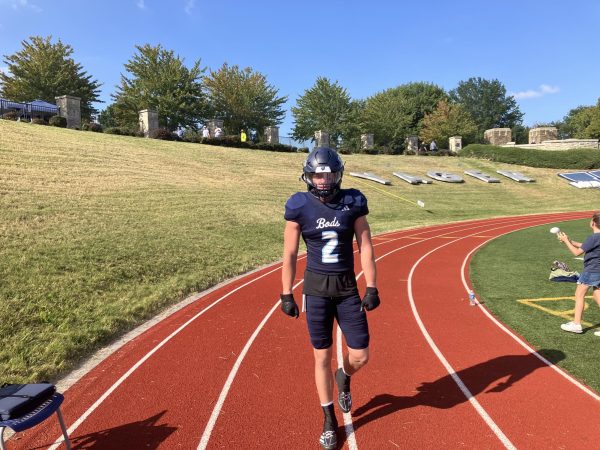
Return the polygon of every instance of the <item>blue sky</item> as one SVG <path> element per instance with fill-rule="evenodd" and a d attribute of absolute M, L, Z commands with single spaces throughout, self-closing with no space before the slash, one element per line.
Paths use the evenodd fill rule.
<path fill-rule="evenodd" d="M 125 63 L 132 57 L 135 44 L 161 44 L 184 58 L 189 67 L 197 58 L 208 69 L 217 69 L 225 62 L 250 67 L 265 74 L 281 95 L 289 96 L 287 117 L 281 127 L 281 135 L 287 134 L 294 123 L 289 109 L 300 94 L 312 86 L 317 76 L 326 76 L 344 86 L 353 98 L 365 98 L 379 91 L 413 81 L 432 82 L 448 90 L 472 76 L 499 79 L 517 99 L 527 125 L 561 119 L 572 107 L 595 104 L 600 94 L 600 39 L 598 33 L 600 18 L 600 1 L 483 0 L 479 1 L 357 1 L 313 0 L 291 1 L 260 0 L 249 2 L 226 0 L 211 1 L 199 0 L 106 0 L 101 2 L 56 0 L 0 0 L 0 55 L 8 55 L 20 50 L 22 40 L 34 35 L 51 35 L 74 47 L 74 59 L 103 84 L 101 99 L 109 102 Z M 6 64 L 0 60 L 0 70 L 6 70 Z"/>

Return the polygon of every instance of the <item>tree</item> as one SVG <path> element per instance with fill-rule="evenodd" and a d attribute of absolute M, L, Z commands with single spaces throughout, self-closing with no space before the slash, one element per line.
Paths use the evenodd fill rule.
<path fill-rule="evenodd" d="M 38 99 L 51 103 L 55 103 L 55 96 L 72 95 L 80 98 L 82 115 L 87 120 L 95 110 L 92 106 L 92 102 L 98 102 L 99 90 L 101 84 L 85 72 L 80 64 L 76 63 L 71 57 L 73 50 L 71 46 L 62 43 L 60 38 L 56 43 L 52 43 L 52 36 L 45 37 L 33 36 L 21 42 L 23 49 L 12 55 L 4 55 L 4 63 L 8 68 L 5 73 L 0 72 L 0 96 L 14 101 L 27 102 Z"/>
<path fill-rule="evenodd" d="M 526 127 L 521 124 L 517 124 L 512 128 L 511 133 L 513 137 L 516 144 L 529 144 L 529 135 L 530 127 Z"/>
<path fill-rule="evenodd" d="M 589 124 L 585 130 L 585 134 L 587 138 L 596 139 L 600 139 L 600 97 L 597 104 L 594 108 L 591 115 L 591 119 Z"/>
<path fill-rule="evenodd" d="M 364 112 L 365 104 L 365 100 L 351 100 L 348 110 L 341 125 L 341 135 L 342 139 L 341 146 L 350 151 L 359 151 L 362 144 L 360 135 L 364 133 L 364 129 L 362 125 L 362 117 Z"/>
<path fill-rule="evenodd" d="M 196 61 L 190 69 L 184 65 L 184 60 L 175 55 L 173 51 L 164 49 L 161 45 L 153 46 L 146 44 L 142 46 L 136 45 L 137 52 L 124 66 L 130 76 L 121 75 L 121 83 L 113 97 L 115 101 L 115 117 L 120 126 L 137 128 L 138 124 L 139 110 L 152 109 L 158 112 L 159 126 L 174 131 L 178 126 L 196 128 L 198 123 L 206 118 L 207 107 L 201 79 L 205 69 L 200 67 L 200 60 Z"/>
<path fill-rule="evenodd" d="M 426 114 L 423 120 L 423 125 L 419 136 L 421 140 L 428 142 L 435 140 L 438 146 L 446 146 L 451 136 L 461 135 L 464 143 L 468 143 L 473 141 L 477 131 L 477 126 L 464 106 L 460 104 L 451 104 L 442 99 L 438 104 L 435 110 L 431 114 Z"/>
<path fill-rule="evenodd" d="M 458 87 L 450 92 L 450 97 L 454 102 L 463 104 L 468 112 L 470 113 L 478 127 L 477 140 L 482 141 L 484 132 L 486 129 L 501 127 L 512 128 L 516 125 L 521 124 L 523 115 L 520 110 L 513 96 L 507 96 L 506 89 L 504 85 L 498 80 L 488 80 L 478 77 L 459 82 Z"/>
<path fill-rule="evenodd" d="M 433 84 L 420 82 L 403 85 L 380 92 L 367 99 L 362 118 L 362 127 L 365 132 L 373 133 L 376 146 L 387 146 L 397 150 L 402 149 L 406 138 L 411 135 L 418 135 L 421 129 L 425 115 L 432 112 L 440 100 L 447 100 L 447 95 L 443 89 Z"/>
<path fill-rule="evenodd" d="M 114 127 L 118 126 L 116 117 L 115 104 L 111 104 L 101 111 L 98 117 L 98 121 L 102 126 L 104 128 Z"/>
<path fill-rule="evenodd" d="M 330 141 L 334 143 L 343 138 L 343 134 L 347 129 L 346 122 L 352 112 L 351 99 L 345 88 L 339 85 L 337 81 L 333 83 L 325 77 L 318 77 L 312 87 L 306 90 L 296 101 L 296 106 L 291 108 L 295 123 L 292 132 L 293 138 L 300 141 L 314 140 L 314 133 L 319 130 L 327 131 L 330 136 Z"/>
<path fill-rule="evenodd" d="M 594 106 L 579 106 L 572 109 L 569 112 L 558 125 L 559 135 L 563 138 L 584 138 L 589 137 L 586 131 L 593 118 L 596 107 Z"/>
<path fill-rule="evenodd" d="M 215 117 L 223 119 L 225 128 L 230 133 L 236 134 L 242 129 L 253 129 L 261 133 L 264 127 L 277 125 L 281 123 L 285 115 L 282 105 L 287 101 L 287 97 L 278 97 L 278 89 L 268 83 L 264 75 L 249 68 L 241 69 L 236 65 L 230 67 L 226 62 L 218 71 L 210 71 L 210 75 L 204 78 L 205 87 L 208 94 L 210 112 Z"/>

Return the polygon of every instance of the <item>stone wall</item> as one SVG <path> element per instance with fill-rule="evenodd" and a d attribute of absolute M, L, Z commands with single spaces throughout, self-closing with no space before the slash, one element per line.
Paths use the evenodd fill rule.
<path fill-rule="evenodd" d="M 265 127 L 264 132 L 264 138 L 267 143 L 272 144 L 278 144 L 279 142 L 279 128 L 275 126 L 268 126 L 270 127 Z"/>
<path fill-rule="evenodd" d="M 215 132 L 216 128 L 220 128 L 223 132 L 224 134 L 225 130 L 223 128 L 223 120 L 221 119 L 211 119 L 213 120 L 208 120 L 206 123 L 207 128 L 209 129 L 210 135 L 211 137 L 215 137 Z"/>
<path fill-rule="evenodd" d="M 315 132 L 315 137 L 316 147 L 330 147 L 330 137 L 328 132 L 320 130 Z"/>
<path fill-rule="evenodd" d="M 537 144 L 542 143 L 549 140 L 558 140 L 558 132 L 557 128 L 553 127 L 537 127 L 539 128 L 534 128 L 529 131 L 529 138 L 528 140 L 529 144 Z"/>
<path fill-rule="evenodd" d="M 364 149 L 373 149 L 374 147 L 374 135 L 372 134 L 362 134 L 361 137 L 361 148 Z"/>
<path fill-rule="evenodd" d="M 406 138 L 405 142 L 406 146 L 405 150 L 408 152 L 409 151 L 414 152 L 418 155 L 418 136 L 410 136 Z"/>
<path fill-rule="evenodd" d="M 484 135 L 484 140 L 491 145 L 495 145 L 500 146 L 508 143 L 512 141 L 512 132 L 510 128 L 494 128 L 492 129 L 485 130 Z"/>
<path fill-rule="evenodd" d="M 459 152 L 462 148 L 462 137 L 460 136 L 453 136 L 449 138 L 449 150 L 454 153 Z"/>
<path fill-rule="evenodd" d="M 537 149 L 555 151 L 583 148 L 592 149 L 600 149 L 600 140 L 596 139 L 567 139 L 563 140 L 547 140 L 542 143 L 530 144 L 520 144 L 510 143 L 502 146 L 505 147 L 513 147 Z"/>
<path fill-rule="evenodd" d="M 146 109 L 139 111 L 139 130 L 143 133 L 145 137 L 150 137 L 151 133 L 159 127 L 158 118 L 158 114 L 155 110 Z"/>
<path fill-rule="evenodd" d="M 56 104 L 59 108 L 59 115 L 67 119 L 67 128 L 75 128 L 79 129 L 81 126 L 81 115 L 80 98 L 68 95 L 61 96 L 55 97 Z"/>

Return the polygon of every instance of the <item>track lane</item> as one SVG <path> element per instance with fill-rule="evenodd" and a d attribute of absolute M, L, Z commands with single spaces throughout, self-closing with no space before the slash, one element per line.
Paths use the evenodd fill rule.
<path fill-rule="evenodd" d="M 208 358 L 204 360 L 205 364 L 178 367 L 182 360 L 197 359 L 204 350 L 214 350 L 207 342 L 212 342 L 217 353 L 236 347 L 238 351 L 268 308 L 273 306 L 273 296 L 268 292 L 278 293 L 280 272 L 276 271 L 271 277 L 276 280 L 265 284 L 263 296 L 249 297 L 250 288 L 214 308 L 213 315 L 205 315 L 191 327 L 189 336 L 182 332 L 181 339 L 173 339 L 169 344 L 171 357 L 160 356 L 159 351 L 141 367 L 137 374 L 139 378 L 134 377 L 108 397 L 98 411 L 91 416 L 74 435 L 82 437 L 89 443 L 104 443 L 103 448 L 124 448 L 119 446 L 109 447 L 117 436 L 132 434 L 138 437 L 145 433 L 151 435 L 147 441 L 163 448 L 170 448 L 175 445 L 191 448 L 190 443 L 201 434 L 206 410 L 210 410 L 217 396 L 217 392 L 227 376 L 224 369 L 209 377 Z M 314 424 L 320 423 L 320 411 L 314 406 L 318 400 L 312 380 L 312 359 L 305 324 L 296 323 L 292 326 L 282 315 L 276 314 L 267 327 L 258 337 L 249 353 L 261 355 L 258 362 L 253 359 L 245 361 L 233 386 L 244 385 L 249 398 L 242 396 L 226 402 L 222 417 L 234 417 L 233 426 L 223 432 L 219 432 L 220 417 L 209 448 L 215 448 L 222 444 L 231 444 L 228 437 L 234 429 L 242 430 L 241 436 L 255 435 L 261 437 L 262 423 L 266 424 L 267 438 L 273 435 L 273 430 L 268 429 L 270 424 L 281 423 L 282 418 L 293 417 L 291 433 L 298 436 L 296 448 L 314 448 Z M 405 422 L 401 422 L 400 436 L 415 436 L 415 445 L 429 442 L 433 445 L 442 443 L 439 437 L 427 431 L 441 423 L 461 424 L 462 420 L 451 421 L 452 417 L 462 416 L 456 411 L 464 409 L 468 423 L 479 420 L 463 402 L 442 414 L 442 418 L 431 413 L 431 403 L 436 397 L 424 384 L 425 388 L 415 385 L 405 393 L 406 386 L 410 386 L 409 377 L 401 383 L 398 375 L 394 379 L 398 384 L 391 384 L 388 390 L 379 389 L 384 385 L 375 374 L 385 374 L 392 366 L 387 358 L 378 359 L 378 355 L 389 353 L 397 355 L 397 363 L 402 367 L 406 364 L 402 350 L 393 338 L 389 344 L 387 336 L 406 328 L 405 345 L 409 348 L 414 348 L 414 358 L 423 360 L 423 353 L 433 356 L 422 339 L 420 343 L 413 343 L 414 333 L 407 324 L 408 313 L 405 307 L 399 306 L 394 311 L 399 317 L 386 317 L 384 322 L 380 323 L 379 314 L 371 315 L 371 327 L 374 334 L 374 354 L 369 368 L 365 369 L 365 377 L 371 375 L 374 380 L 372 398 L 366 390 L 363 397 L 358 397 L 362 402 L 354 401 L 358 407 L 355 422 L 359 446 L 364 442 L 365 448 L 371 448 L 372 434 L 366 430 L 391 421 L 383 430 L 398 429 L 399 415 L 405 410 L 409 412 Z M 113 366 L 116 374 L 123 372 L 139 354 L 151 347 L 150 342 L 154 343 L 184 321 L 184 317 L 194 316 L 191 305 L 189 310 L 185 310 L 164 321 L 158 326 L 148 331 L 147 335 L 121 349 L 115 357 L 100 365 L 98 369 L 68 391 L 67 399 L 72 401 L 72 405 L 64 405 L 69 410 L 68 425 L 82 408 L 81 404 L 89 403 L 97 394 L 94 386 L 107 386 L 118 375 L 111 376 Z M 418 252 L 410 258 L 420 257 L 429 247 L 421 248 L 420 240 L 444 231 L 448 233 L 448 238 L 455 238 L 455 232 L 460 232 L 462 227 L 485 225 L 486 221 L 470 221 L 465 223 L 431 227 L 425 230 L 415 229 L 374 237 L 378 245 L 377 254 L 382 254 L 385 246 L 399 246 L 401 240 L 408 246 L 409 252 Z M 186 395 L 176 395 L 172 398 L 160 399 L 160 389 L 153 391 L 148 382 L 157 373 L 164 372 L 166 368 L 175 368 L 168 374 L 184 384 L 194 377 L 203 384 L 212 383 L 216 386 L 210 393 Z M 391 269 L 383 261 L 377 265 L 380 270 L 380 279 L 391 285 L 385 289 L 382 299 L 397 298 L 402 302 L 402 293 L 405 288 L 399 288 L 398 283 L 402 284 L 405 267 L 390 263 Z M 304 372 L 298 372 L 293 382 L 304 380 L 308 382 L 301 382 L 286 395 L 278 392 L 274 383 L 260 375 L 269 372 L 276 375 L 272 378 L 278 382 L 289 373 L 289 364 L 286 360 L 290 354 L 294 355 L 294 362 L 300 361 L 297 365 L 305 367 Z M 195 327 L 212 330 L 224 327 L 223 334 L 236 336 L 223 342 L 210 341 L 210 332 L 196 340 L 197 334 Z M 195 418 L 193 422 L 181 423 L 182 404 L 192 403 Z M 443 368 L 438 364 L 439 372 L 433 371 L 431 376 L 420 379 L 434 384 L 437 389 L 443 382 L 434 383 L 444 377 Z M 137 411 L 144 411 L 127 418 L 114 413 L 128 404 Z M 475 448 L 482 437 L 491 443 L 495 442 L 488 431 L 472 437 Z M 423 421 L 422 428 L 413 429 L 411 423 L 415 421 L 413 412 L 420 410 L 418 418 Z M 459 426 L 449 428 L 459 430 L 454 439 L 447 442 L 458 443 L 465 433 Z M 245 418 L 253 418 L 254 429 L 243 426 Z M 298 415 L 298 407 L 288 400 L 304 398 Z M 256 408 L 251 401 L 259 394 L 263 404 Z M 181 352 L 190 343 L 195 345 L 196 352 Z M 277 398 L 282 409 L 272 407 L 278 403 L 269 403 L 269 397 Z M 241 310 L 244 319 L 234 317 L 236 308 Z M 390 397 L 376 397 L 382 392 L 392 392 Z M 274 352 L 279 363 L 273 366 L 271 357 Z M 411 402 L 424 400 L 427 396 L 430 400 L 414 406 Z M 252 385 L 251 378 L 263 380 L 256 386 Z M 357 378 L 361 390 L 367 382 Z M 393 446 L 394 440 L 389 438 L 384 444 Z M 315 418 L 310 416 L 313 409 L 318 413 Z M 379 433 L 375 433 L 375 442 L 379 443 Z M 49 436 L 57 436 L 57 430 L 50 432 Z M 486 448 L 494 448 L 495 444 L 485 444 Z M 257 388 L 268 391 L 264 396 Z M 499 221 L 523 220 L 505 218 Z M 380 326 L 383 331 L 380 337 L 377 333 Z M 186 374 L 179 379 L 179 370 Z M 252 442 L 273 442 L 260 439 Z M 273 342 L 281 344 L 272 349 Z M 232 329 L 223 322 L 231 322 Z M 427 367 L 431 365 L 430 361 L 422 366 Z M 269 420 L 263 422 L 262 416 Z M 394 293 L 397 288 L 401 293 Z M 424 373 L 431 369 L 424 369 Z M 379 362 L 381 367 L 376 367 Z M 362 391 L 357 394 L 362 396 Z"/>
<path fill-rule="evenodd" d="M 238 374 L 240 381 L 233 386 L 226 404 L 227 409 L 239 409 L 237 414 L 226 414 L 217 421 L 209 448 L 219 448 L 227 443 L 235 447 L 260 447 L 265 442 L 278 446 L 287 445 L 291 448 L 311 448 L 319 431 L 319 425 L 322 420 L 312 376 L 312 356 L 309 351 L 309 359 L 297 358 L 298 349 L 290 345 L 268 355 L 263 353 L 269 346 L 270 337 L 258 337 L 255 348 L 251 350 L 245 363 Z M 439 240 L 439 231 L 436 229 L 409 235 L 398 240 L 388 240 L 384 246 L 378 246 L 376 254 L 385 253 L 389 250 L 408 249 L 420 256 L 422 251 L 420 246 Z M 281 423 L 281 417 L 294 419 L 294 432 L 273 436 L 273 424 Z M 265 336 L 287 336 L 281 328 L 281 317 L 273 321 L 265 330 Z M 293 332 L 291 339 L 295 344 L 303 338 L 310 349 L 305 322 L 301 326 L 289 331 Z M 476 222 L 466 225 L 476 233 L 486 227 L 485 223 Z M 380 279 L 391 282 L 391 292 L 397 287 L 393 275 L 384 274 Z M 430 422 L 425 423 L 425 430 L 442 420 L 438 417 L 432 417 Z M 443 237 L 451 237 L 457 232 L 457 227 L 449 227 Z M 466 439 L 461 430 L 454 438 L 454 442 L 462 442 Z M 388 289 L 380 283 L 383 299 L 388 297 Z M 288 374 L 272 370 L 281 366 L 288 367 Z M 256 415 L 259 411 L 261 418 L 267 414 L 267 420 L 257 421 Z M 306 429 L 312 429 L 312 439 L 307 440 Z M 377 263 L 381 273 L 382 263 L 387 260 L 383 259 Z M 306 392 L 315 400 L 307 401 Z M 284 379 L 294 377 L 288 382 L 282 382 L 282 374 Z M 266 410 L 270 405 L 278 405 L 270 411 Z M 417 354 L 424 351 L 425 347 L 419 347 Z M 366 373 L 373 369 L 372 360 Z M 380 353 L 374 348 L 374 359 Z M 444 376 L 441 367 L 438 375 Z M 379 339 L 374 337 L 375 347 Z M 246 409 L 246 414 L 239 410 L 240 408 Z M 370 319 L 379 317 L 378 312 Z M 397 267 L 396 263 L 392 262 L 391 267 Z M 466 407 L 467 414 L 473 414 Z M 256 396 L 256 392 L 261 392 L 260 397 Z M 512 223 L 513 219 L 504 219 Z M 420 240 L 414 240 L 417 234 Z M 252 430 L 250 436 L 246 430 Z M 476 444 L 477 440 L 473 440 L 471 444 Z M 297 371 L 303 375 L 296 376 Z M 371 329 L 378 329 L 372 325 Z M 287 318 L 283 317 L 284 324 Z M 450 415 L 455 416 L 455 411 Z M 460 426 L 454 428 L 459 430 Z"/>
<path fill-rule="evenodd" d="M 555 448 L 582 447 L 600 439 L 600 434 L 593 425 L 600 417 L 597 400 L 581 390 L 527 351 L 497 326 L 488 326 L 492 322 L 487 319 L 482 323 L 481 311 L 477 308 L 464 307 L 467 302 L 465 289 L 460 278 L 462 266 L 457 260 L 457 255 L 466 255 L 477 243 L 470 237 L 445 246 L 434 252 L 415 273 L 414 289 L 420 313 L 427 328 L 444 355 L 450 361 L 462 380 L 516 446 L 522 448 Z M 430 292 L 443 287 L 446 293 L 446 302 L 439 302 Z M 440 280 L 448 280 L 443 286 L 436 280 L 426 280 L 426 272 L 438 272 Z M 558 220 L 554 216 L 535 224 L 551 223 Z"/>

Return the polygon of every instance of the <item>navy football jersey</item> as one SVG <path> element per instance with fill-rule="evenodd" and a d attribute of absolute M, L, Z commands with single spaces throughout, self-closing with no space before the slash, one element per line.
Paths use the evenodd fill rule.
<path fill-rule="evenodd" d="M 354 236 L 354 223 L 357 218 L 368 214 L 367 198 L 357 189 L 342 189 L 331 203 L 323 203 L 312 194 L 308 192 L 299 192 L 292 195 L 286 203 L 284 218 L 289 221 L 294 221 L 301 226 L 302 237 L 306 244 L 308 253 L 307 270 L 322 274 L 336 274 L 354 271 L 354 262 L 352 245 Z"/>

